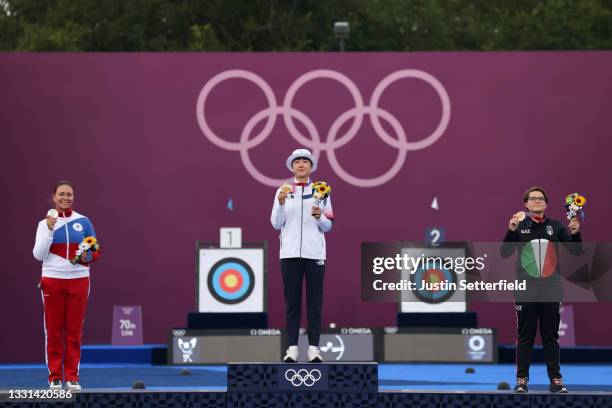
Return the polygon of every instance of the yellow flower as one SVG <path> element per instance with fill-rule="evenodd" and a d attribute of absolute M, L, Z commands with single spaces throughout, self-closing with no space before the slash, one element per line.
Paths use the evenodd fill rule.
<path fill-rule="evenodd" d="M 90 247 L 95 245 L 97 242 L 97 241 L 94 236 L 90 236 L 84 239 L 85 243 L 89 245 Z"/>
<path fill-rule="evenodd" d="M 325 182 L 321 181 L 313 184 L 313 188 L 321 192 L 328 193 L 331 191 L 331 187 Z"/>
<path fill-rule="evenodd" d="M 584 206 L 586 202 L 586 198 L 582 196 L 578 196 L 574 198 L 574 204 L 575 204 L 580 207 Z"/>

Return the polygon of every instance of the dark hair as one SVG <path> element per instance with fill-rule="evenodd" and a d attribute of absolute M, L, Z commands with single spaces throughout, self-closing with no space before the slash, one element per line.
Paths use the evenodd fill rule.
<path fill-rule="evenodd" d="M 537 186 L 533 186 L 526 190 L 523 196 L 523 202 L 527 202 L 529 198 L 530 193 L 536 191 L 538 191 L 542 193 L 544 197 L 546 204 L 548 201 L 547 194 L 543 188 Z"/>
<path fill-rule="evenodd" d="M 293 163 L 297 160 L 301 159 L 305 159 L 309 161 L 311 167 L 313 166 L 313 162 L 308 158 L 307 157 L 303 157 L 299 156 L 301 157 L 296 157 L 292 160 L 291 164 L 293 167 Z"/>
<path fill-rule="evenodd" d="M 73 192 L 75 191 L 74 187 L 70 181 L 66 180 L 61 180 L 57 182 L 53 191 L 53 194 L 55 194 L 57 190 L 60 186 L 66 185 L 72 188 Z"/>

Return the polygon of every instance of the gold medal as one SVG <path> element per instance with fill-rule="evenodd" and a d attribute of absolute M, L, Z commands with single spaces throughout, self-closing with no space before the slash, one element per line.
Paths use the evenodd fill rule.
<path fill-rule="evenodd" d="M 289 194 L 287 193 L 291 192 L 291 185 L 287 183 L 284 183 L 281 187 L 281 192 Z"/>

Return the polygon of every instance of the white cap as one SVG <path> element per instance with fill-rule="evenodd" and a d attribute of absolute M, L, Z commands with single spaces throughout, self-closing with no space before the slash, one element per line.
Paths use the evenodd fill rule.
<path fill-rule="evenodd" d="M 295 159 L 302 158 L 308 159 L 312 163 L 312 167 L 311 172 L 315 171 L 317 167 L 317 162 L 308 149 L 298 149 L 293 151 L 293 153 L 287 158 L 286 165 L 289 170 L 293 172 L 292 164 Z"/>

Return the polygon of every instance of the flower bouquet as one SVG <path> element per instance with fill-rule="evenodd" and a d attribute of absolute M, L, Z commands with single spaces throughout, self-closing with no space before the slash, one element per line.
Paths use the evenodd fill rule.
<path fill-rule="evenodd" d="M 567 219 L 571 220 L 580 216 L 581 219 L 584 220 L 584 207 L 586 203 L 586 198 L 578 193 L 574 193 L 567 196 L 565 202 L 565 208 L 567 212 Z"/>
<path fill-rule="evenodd" d="M 91 253 L 99 250 L 99 245 L 95 237 L 91 236 L 87 236 L 79 245 L 79 249 L 76 252 L 75 256 L 71 261 L 70 259 L 71 264 L 75 265 L 81 261 L 85 262 L 85 260 Z"/>
<path fill-rule="evenodd" d="M 313 197 L 315 201 L 315 204 L 317 207 L 321 207 L 322 202 L 328 197 L 331 191 L 331 188 L 326 182 L 321 181 L 311 184 L 313 192 Z"/>

